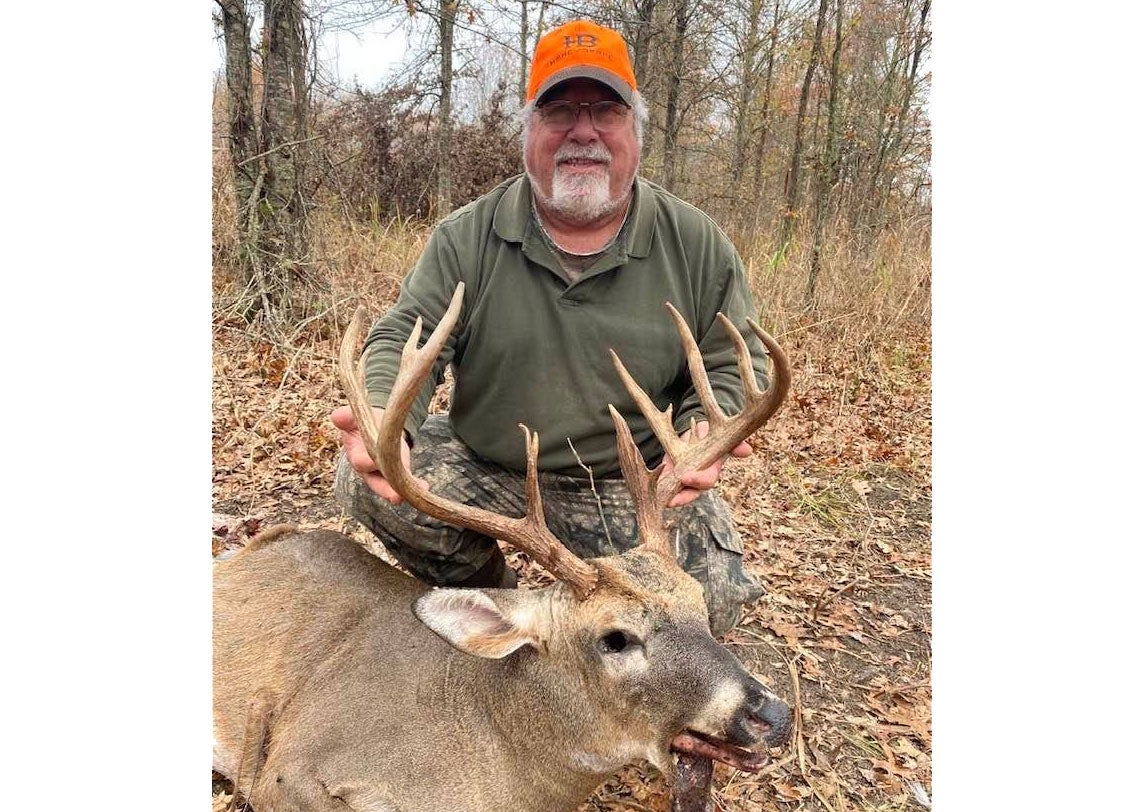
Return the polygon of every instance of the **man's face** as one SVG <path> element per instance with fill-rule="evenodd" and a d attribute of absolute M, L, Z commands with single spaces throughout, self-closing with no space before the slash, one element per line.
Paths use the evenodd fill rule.
<path fill-rule="evenodd" d="M 581 109 L 574 125 L 566 131 L 552 126 L 544 120 L 539 106 L 532 117 L 524 147 L 525 167 L 541 207 L 576 225 L 586 225 L 620 211 L 629 198 L 640 157 L 640 148 L 634 127 L 633 112 L 629 110 L 615 129 L 596 130 L 589 108 Z M 572 79 L 559 84 L 545 95 L 540 102 L 559 101 L 582 102 L 619 101 L 618 95 L 607 86 L 589 79 Z"/>

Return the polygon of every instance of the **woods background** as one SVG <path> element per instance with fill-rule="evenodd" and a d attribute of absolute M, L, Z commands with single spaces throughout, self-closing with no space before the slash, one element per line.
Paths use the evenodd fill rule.
<path fill-rule="evenodd" d="M 522 170 L 516 112 L 523 103 L 528 62 L 538 36 L 567 19 L 584 15 L 619 30 L 629 44 L 640 88 L 651 109 L 640 172 L 710 213 L 748 254 L 759 256 L 776 271 L 792 258 L 802 273 L 791 274 L 799 306 L 816 311 L 826 296 L 839 310 L 826 269 L 848 261 L 879 277 L 880 246 L 898 242 L 926 254 L 930 219 L 930 134 L 925 109 L 929 84 L 930 0 L 753 0 L 714 4 L 683 0 L 641 0 L 568 4 L 532 0 L 394 3 L 353 0 L 217 0 L 215 15 L 227 60 L 215 92 L 216 183 L 219 218 L 216 264 L 242 286 L 232 292 L 248 315 L 265 308 L 267 317 L 303 318 L 327 300 L 307 296 L 327 288 L 331 231 L 428 224 Z M 404 69 L 372 86 L 340 86 L 334 68 L 320 63 L 316 43 L 331 30 L 364 30 L 378 21 L 399 26 L 411 42 Z"/>

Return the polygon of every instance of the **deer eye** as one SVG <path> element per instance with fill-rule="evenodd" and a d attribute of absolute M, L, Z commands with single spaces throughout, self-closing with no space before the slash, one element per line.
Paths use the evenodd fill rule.
<path fill-rule="evenodd" d="M 620 653 L 632 647 L 641 646 L 641 642 L 633 634 L 618 630 L 614 630 L 603 635 L 597 643 L 597 647 L 601 653 L 605 654 Z"/>

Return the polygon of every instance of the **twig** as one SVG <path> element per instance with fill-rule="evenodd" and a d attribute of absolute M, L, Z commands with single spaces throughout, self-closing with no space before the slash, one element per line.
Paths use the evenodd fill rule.
<path fill-rule="evenodd" d="M 875 516 L 870 503 L 867 498 L 866 494 L 857 491 L 861 501 L 868 515 L 868 521 L 865 527 L 860 541 L 858 547 L 854 550 L 852 560 L 853 569 L 859 564 L 861 554 L 867 552 L 867 543 L 875 522 Z"/>
<path fill-rule="evenodd" d="M 851 311 L 837 315 L 788 330 L 776 337 L 780 339 L 798 332 L 805 332 L 831 322 L 857 315 L 857 311 Z"/>
<path fill-rule="evenodd" d="M 809 777 L 809 771 L 806 760 L 802 728 L 802 717 L 800 709 L 800 686 L 798 674 L 794 663 L 790 660 L 788 664 L 795 695 L 797 699 L 794 710 L 794 719 L 795 735 L 798 763 L 802 777 L 808 786 L 812 789 L 814 794 L 829 812 L 836 812 L 835 808 L 832 806 Z"/>
<path fill-rule="evenodd" d="M 284 343 L 291 348 L 294 342 L 305 328 L 313 322 L 323 318 L 329 313 L 333 312 L 338 313 L 338 306 L 349 301 L 354 297 L 348 296 L 338 299 L 334 299 L 330 305 L 318 313 L 303 320 L 299 323 Z"/>
<path fill-rule="evenodd" d="M 282 143 L 266 151 L 250 157 L 236 165 L 242 167 L 250 163 L 277 151 L 292 146 L 294 146 L 316 140 L 322 139 L 324 136 L 321 134 L 305 139 Z"/>
<path fill-rule="evenodd" d="M 770 771 L 781 768 L 796 758 L 803 779 L 817 797 L 829 812 L 837 812 L 822 794 L 818 788 L 809 777 L 806 761 L 802 727 L 801 694 L 799 676 L 794 662 L 789 659 L 771 642 L 763 638 L 759 638 L 773 649 L 787 665 L 790 675 L 794 696 L 794 745 L 796 753 L 790 753 L 780 760 L 766 768 Z M 845 809 L 842 797 L 839 797 L 840 776 L 832 773 L 836 780 L 838 799 L 841 808 L 841 812 Z"/>
<path fill-rule="evenodd" d="M 609 548 L 609 552 L 614 555 L 616 551 L 614 547 L 604 513 L 602 501 L 596 488 L 592 469 L 583 463 L 574 446 L 569 436 L 567 442 L 578 464 L 587 472 L 591 490 L 595 497 L 599 513 Z"/>
<path fill-rule="evenodd" d="M 870 686 L 862 686 L 868 688 L 871 692 L 875 693 L 895 695 L 924 688 L 931 687 L 931 681 L 923 681 L 921 682 L 901 685 L 893 687 L 889 686 L 876 687 Z"/>
<path fill-rule="evenodd" d="M 867 579 L 857 577 L 851 582 L 831 593 L 822 593 L 814 604 L 811 611 L 811 617 L 812 621 L 816 622 L 819 611 L 834 599 L 840 595 L 856 587 L 863 582 L 867 583 Z"/>
<path fill-rule="evenodd" d="M 801 721 L 800 705 L 801 701 L 799 682 L 796 677 L 795 668 L 791 662 L 778 648 L 775 644 L 765 638 L 751 633 L 746 629 L 737 629 L 741 631 L 748 633 L 765 643 L 777 653 L 785 663 L 788 668 L 793 679 L 794 699 L 793 703 L 794 713 L 794 727 L 799 733 Z M 781 759 L 767 767 L 767 771 L 772 771 L 781 768 L 794 759 L 794 753 L 790 752 Z M 796 738 L 793 745 L 798 746 Z"/>

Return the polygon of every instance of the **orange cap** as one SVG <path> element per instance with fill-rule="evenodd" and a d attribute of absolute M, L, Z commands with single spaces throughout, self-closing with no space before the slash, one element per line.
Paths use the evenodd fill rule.
<path fill-rule="evenodd" d="M 637 85 L 625 41 L 616 31 L 585 20 L 575 20 L 552 30 L 537 42 L 528 82 L 526 101 L 531 103 L 556 84 L 567 79 L 580 77 L 593 79 L 609 86 L 630 106 Z"/>

